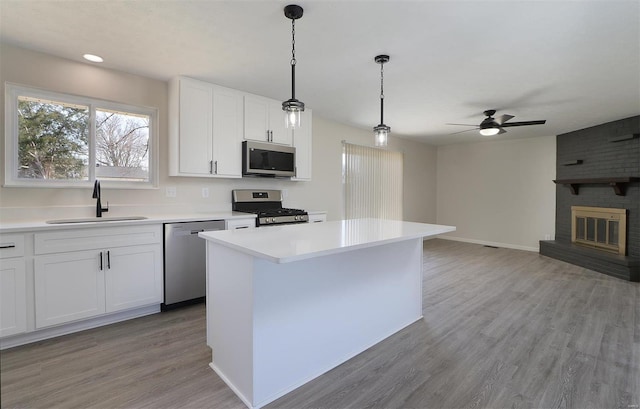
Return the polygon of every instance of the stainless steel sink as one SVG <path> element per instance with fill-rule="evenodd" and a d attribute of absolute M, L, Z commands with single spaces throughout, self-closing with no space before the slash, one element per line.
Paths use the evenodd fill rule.
<path fill-rule="evenodd" d="M 138 216 L 122 216 L 120 217 L 99 217 L 82 218 L 70 219 L 50 220 L 45 222 L 48 224 L 63 224 L 80 223 L 103 222 L 121 221 L 144 220 L 148 217 Z"/>

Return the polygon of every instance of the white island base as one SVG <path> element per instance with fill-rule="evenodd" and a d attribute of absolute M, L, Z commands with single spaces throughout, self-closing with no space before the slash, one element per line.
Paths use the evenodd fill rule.
<path fill-rule="evenodd" d="M 434 226 L 433 234 L 422 233 L 418 236 L 360 240 L 335 237 L 342 244 L 329 249 L 327 235 L 331 235 L 331 223 L 345 222 L 331 222 L 297 227 L 301 225 L 264 228 L 245 231 L 200 233 L 207 241 L 207 341 L 213 352 L 210 366 L 249 408 L 260 408 L 358 354 L 422 317 L 422 237 L 453 231 L 450 227 L 401 222 L 418 226 Z M 283 231 L 292 239 L 287 243 L 272 243 L 273 248 L 283 245 L 289 247 L 278 254 L 260 254 L 260 248 Z M 306 235 L 316 235 L 316 240 L 310 239 Z M 239 245 L 246 239 L 246 248 Z M 318 237 L 325 234 L 325 241 Z"/>

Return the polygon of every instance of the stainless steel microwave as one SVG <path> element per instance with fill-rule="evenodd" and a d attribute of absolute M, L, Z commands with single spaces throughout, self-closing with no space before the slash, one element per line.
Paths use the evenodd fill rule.
<path fill-rule="evenodd" d="M 244 141 L 242 144 L 242 176 L 286 177 L 291 177 L 295 176 L 295 148 L 293 147 L 261 142 Z"/>

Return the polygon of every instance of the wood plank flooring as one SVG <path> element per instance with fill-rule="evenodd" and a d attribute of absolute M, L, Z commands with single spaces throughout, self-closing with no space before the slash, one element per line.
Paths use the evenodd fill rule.
<path fill-rule="evenodd" d="M 266 407 L 270 409 L 413 408 L 608 408 L 637 409 L 640 404 L 640 284 L 628 282 L 528 252 L 441 240 L 425 241 L 423 319 Z M 2 408 L 245 408 L 242 403 L 208 366 L 211 354 L 205 343 L 205 321 L 203 304 L 23 346 L 0 352 L 0 399 Z"/>

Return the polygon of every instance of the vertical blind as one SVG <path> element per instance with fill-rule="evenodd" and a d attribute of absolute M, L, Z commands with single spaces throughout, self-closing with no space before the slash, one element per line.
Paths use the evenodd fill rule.
<path fill-rule="evenodd" d="M 378 218 L 402 220 L 403 188 L 403 153 L 351 144 L 343 142 L 343 180 L 345 207 L 345 215 L 346 219 L 363 218 Z"/>

